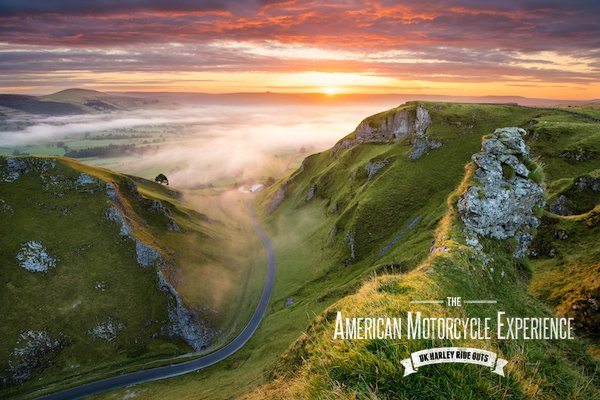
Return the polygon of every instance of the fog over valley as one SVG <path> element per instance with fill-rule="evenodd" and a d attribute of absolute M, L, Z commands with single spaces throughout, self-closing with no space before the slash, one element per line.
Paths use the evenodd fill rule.
<path fill-rule="evenodd" d="M 284 105 L 218 105 L 158 110 L 119 111 L 111 113 L 4 119 L 0 133 L 0 153 L 5 155 L 38 154 L 71 156 L 88 163 L 151 179 L 159 172 L 167 174 L 171 185 L 181 188 L 194 188 L 216 183 L 232 184 L 280 176 L 290 168 L 294 168 L 307 155 L 324 150 L 353 130 L 363 117 L 381 110 L 381 104 L 336 106 Z"/>

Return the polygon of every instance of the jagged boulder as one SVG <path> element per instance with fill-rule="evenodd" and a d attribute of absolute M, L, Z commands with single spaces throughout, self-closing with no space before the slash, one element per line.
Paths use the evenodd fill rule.
<path fill-rule="evenodd" d="M 541 185 L 528 178 L 530 173 L 526 165 L 530 158 L 529 149 L 522 138 L 526 133 L 522 128 L 498 128 L 491 137 L 482 143 L 482 152 L 474 154 L 472 158 L 477 167 L 474 178 L 478 185 L 472 185 L 460 198 L 457 205 L 459 214 L 466 227 L 469 235 L 501 239 L 516 238 L 517 246 L 514 257 L 523 257 L 532 238 L 531 231 L 539 225 L 539 221 L 535 214 L 535 209 L 545 206 L 544 190 Z"/>

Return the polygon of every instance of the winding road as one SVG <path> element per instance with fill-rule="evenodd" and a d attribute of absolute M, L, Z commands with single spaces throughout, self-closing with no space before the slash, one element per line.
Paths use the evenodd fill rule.
<path fill-rule="evenodd" d="M 273 291 L 276 266 L 274 252 L 270 241 L 267 235 L 257 222 L 252 201 L 248 199 L 251 221 L 254 229 L 261 238 L 266 249 L 268 260 L 268 268 L 262 293 L 257 307 L 248 323 L 241 333 L 228 344 L 212 353 L 205 355 L 193 360 L 150 369 L 138 371 L 85 384 L 68 389 L 43 396 L 38 399 L 52 400 L 77 399 L 110 390 L 142 383 L 170 378 L 199 370 L 220 362 L 235 353 L 247 343 L 256 331 L 265 314 Z"/>

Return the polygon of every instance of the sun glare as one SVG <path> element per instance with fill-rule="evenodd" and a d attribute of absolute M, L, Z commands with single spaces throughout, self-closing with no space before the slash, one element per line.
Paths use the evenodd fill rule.
<path fill-rule="evenodd" d="M 337 92 L 338 91 L 337 88 L 333 87 L 326 87 L 325 89 L 325 93 L 330 96 L 335 95 Z"/>

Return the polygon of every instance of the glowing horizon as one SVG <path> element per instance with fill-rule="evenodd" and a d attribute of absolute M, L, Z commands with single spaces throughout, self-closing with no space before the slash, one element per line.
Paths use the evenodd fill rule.
<path fill-rule="evenodd" d="M 350 3 L 341 1 L 224 1 L 220 3 L 182 0 L 171 2 L 106 1 L 95 5 L 68 0 L 39 4 L 7 0 L 0 5 L 0 92 L 43 94 L 74 87 L 106 91 L 235 93 L 250 92 L 348 94 L 379 94 L 396 93 L 483 96 L 520 96 L 574 100 L 600 98 L 600 5 L 577 1 L 555 3 L 543 6 L 528 0 L 510 3 L 494 0 L 469 3 L 459 0 L 444 3 L 424 0 L 396 2 L 364 0 Z"/>

